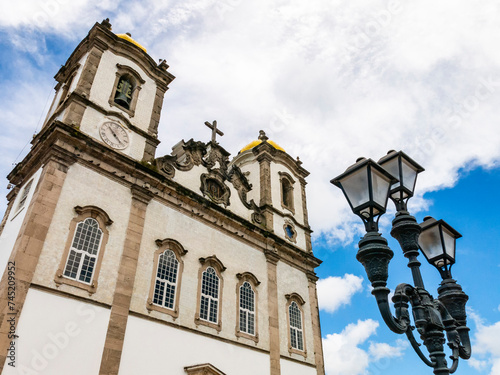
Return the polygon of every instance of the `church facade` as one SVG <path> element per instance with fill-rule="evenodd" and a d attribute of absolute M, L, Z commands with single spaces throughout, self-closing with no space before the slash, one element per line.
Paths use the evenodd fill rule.
<path fill-rule="evenodd" d="M 163 98 L 173 77 L 164 59 L 157 64 L 129 34 L 113 34 L 108 20 L 95 24 L 56 75 L 56 94 L 41 132 L 34 137 L 31 150 L 7 177 L 12 185 L 8 198 L 8 206 L 0 227 L 0 266 L 5 271 L 0 283 L 0 365 L 2 374 L 121 374 L 320 375 L 324 372 L 315 269 L 321 262 L 312 253 L 305 192 L 307 170 L 263 133 L 233 158 L 218 142 L 217 122 L 204 124 L 212 131 L 211 141 L 182 140 L 174 146 L 170 155 L 156 156 L 158 127 Z"/>

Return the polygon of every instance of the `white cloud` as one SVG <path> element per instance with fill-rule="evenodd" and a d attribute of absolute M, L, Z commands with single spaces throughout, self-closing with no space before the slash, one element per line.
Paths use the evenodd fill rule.
<path fill-rule="evenodd" d="M 319 308 L 324 311 L 331 313 L 335 312 L 339 308 L 343 305 L 350 304 L 352 296 L 356 293 L 362 291 L 362 286 L 363 278 L 350 274 L 346 274 L 342 277 L 330 276 L 325 279 L 318 280 L 317 285 Z"/>
<path fill-rule="evenodd" d="M 472 352 L 474 357 L 468 361 L 470 366 L 484 372 L 489 371 L 488 375 L 500 375 L 500 321 L 489 325 L 475 312 L 471 309 L 468 309 L 468 315 L 474 322 L 476 326 L 475 334 L 472 339 L 473 343 Z"/>
<path fill-rule="evenodd" d="M 323 346 L 325 361 L 325 369 L 327 375 L 362 375 L 367 373 L 367 370 L 370 365 L 384 359 L 394 358 L 402 355 L 404 350 L 407 346 L 406 341 L 398 340 L 395 347 L 388 344 L 371 342 L 368 351 L 359 347 L 363 344 L 375 333 L 380 323 L 370 319 L 363 321 L 359 320 L 355 323 L 350 324 L 340 333 L 328 334 L 323 340 Z"/>
<path fill-rule="evenodd" d="M 397 346 L 392 346 L 386 343 L 379 343 L 371 342 L 369 348 L 369 353 L 371 357 L 375 360 L 379 360 L 385 358 L 393 358 L 402 356 L 405 349 L 407 348 L 408 344 L 406 341 L 401 340 L 397 340 Z"/>
<path fill-rule="evenodd" d="M 500 62 L 498 10 L 495 0 L 485 0 L 480 3 L 444 0 L 437 4 L 428 0 L 417 2 L 324 0 L 299 1 L 257 0 L 251 3 L 235 0 L 142 1 L 134 3 L 119 1 L 92 2 L 81 0 L 24 0 L 8 3 L 0 16 L 0 26 L 9 32 L 9 38 L 18 49 L 42 57 L 49 46 L 45 46 L 46 33 L 73 40 L 81 39 L 95 22 L 110 15 L 115 32 L 130 31 L 135 38 L 146 46 L 154 58 L 165 57 L 171 66 L 170 71 L 177 76 L 166 96 L 159 137 L 163 141 L 157 155 L 169 153 L 172 145 L 182 138 L 209 139 L 203 129 L 203 121 L 217 119 L 225 134 L 221 142 L 233 155 L 263 129 L 292 156 L 300 155 L 304 167 L 311 172 L 307 186 L 310 221 L 316 235 L 324 234 L 332 242 L 347 243 L 362 232 L 359 219 L 352 215 L 340 191 L 328 183 L 361 155 L 377 159 L 391 149 L 403 149 L 427 169 L 417 181 L 417 195 L 457 183 L 460 168 L 497 166 L 500 159 L 500 134 L 497 130 L 497 104 L 500 99 Z M 413 214 L 430 204 L 419 197 L 410 204 Z M 46 72 L 49 78 L 56 72 Z"/>

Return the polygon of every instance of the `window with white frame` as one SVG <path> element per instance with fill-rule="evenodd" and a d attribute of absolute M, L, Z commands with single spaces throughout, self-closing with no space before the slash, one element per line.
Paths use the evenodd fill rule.
<path fill-rule="evenodd" d="M 165 250 L 158 258 L 158 262 L 153 300 L 154 304 L 170 309 L 174 309 L 177 283 L 177 279 L 179 264 L 174 252 L 171 250 Z"/>
<path fill-rule="evenodd" d="M 255 335 L 255 294 L 250 283 L 246 281 L 240 286 L 239 291 L 239 329 L 240 331 L 251 335 Z"/>
<path fill-rule="evenodd" d="M 200 301 L 200 319 L 210 322 L 214 323 L 218 322 L 219 289 L 219 278 L 214 268 L 209 266 L 202 274 L 201 300 Z"/>
<path fill-rule="evenodd" d="M 155 252 L 151 276 L 151 282 L 146 307 L 149 311 L 154 310 L 171 316 L 175 319 L 179 314 L 179 295 L 181 288 L 182 276 L 184 263 L 182 258 L 187 252 L 179 242 L 173 239 L 166 238 L 162 240 L 158 239 L 155 241 L 158 248 Z"/>
<path fill-rule="evenodd" d="M 33 182 L 33 179 L 27 183 L 22 191 L 22 193 L 17 207 L 17 211 L 24 207 Z"/>
<path fill-rule="evenodd" d="M 70 223 L 68 236 L 54 280 L 57 285 L 65 284 L 86 290 L 90 293 L 96 292 L 98 285 L 98 279 L 103 256 L 109 236 L 109 228 L 113 222 L 109 217 L 105 211 L 95 206 L 90 205 L 83 207 L 79 206 L 73 207 L 77 215 Z"/>
<path fill-rule="evenodd" d="M 302 314 L 301 310 L 296 302 L 293 300 L 289 306 L 289 313 L 290 335 L 290 343 L 292 348 L 302 351 L 304 350 L 303 336 L 302 319 Z"/>
<path fill-rule="evenodd" d="M 222 316 L 223 286 L 224 280 L 221 274 L 227 269 L 216 256 L 212 256 L 199 258 L 201 265 L 198 276 L 199 280 L 197 296 L 197 304 L 196 313 L 194 319 L 196 325 L 204 325 L 208 327 L 213 328 L 220 332 L 222 328 Z"/>
<path fill-rule="evenodd" d="M 98 221 L 90 217 L 77 224 L 71 247 L 69 253 L 64 272 L 64 276 L 90 285 L 91 282 L 97 259 L 103 231 L 100 229 Z"/>

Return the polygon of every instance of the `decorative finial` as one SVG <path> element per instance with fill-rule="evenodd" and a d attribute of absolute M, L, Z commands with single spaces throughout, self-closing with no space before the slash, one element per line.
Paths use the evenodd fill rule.
<path fill-rule="evenodd" d="M 265 131 L 261 130 L 259 131 L 259 135 L 258 139 L 264 142 L 265 141 L 267 141 L 269 139 L 266 135 Z"/>
<path fill-rule="evenodd" d="M 163 70 L 164 71 L 166 71 L 169 67 L 169 65 L 168 65 L 166 60 L 164 59 L 160 59 L 159 62 L 159 68 Z"/>
<path fill-rule="evenodd" d="M 207 120 L 205 123 L 205 125 L 211 129 L 212 129 L 212 135 L 211 142 L 215 144 L 217 144 L 216 139 L 216 135 L 218 134 L 223 137 L 224 133 L 218 129 L 217 128 L 217 122 L 215 119 L 211 125 Z"/>
<path fill-rule="evenodd" d="M 101 23 L 101 25 L 109 29 L 110 31 L 111 29 L 111 24 L 109 18 L 104 19 Z"/>
<path fill-rule="evenodd" d="M 131 37 L 131 33 L 129 32 L 127 32 L 126 35 L 130 37 Z"/>

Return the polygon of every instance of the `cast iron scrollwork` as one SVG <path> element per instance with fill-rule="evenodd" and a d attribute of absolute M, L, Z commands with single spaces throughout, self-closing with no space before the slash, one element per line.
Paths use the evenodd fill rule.
<path fill-rule="evenodd" d="M 466 319 L 465 305 L 468 298 L 456 281 L 450 278 L 444 278 L 438 289 L 438 298 L 434 299 L 424 287 L 417 258 L 419 251 L 418 237 L 420 233 L 420 229 L 414 217 L 410 215 L 405 211 L 399 211 L 394 220 L 391 235 L 399 241 L 405 257 L 409 260 L 408 265 L 412 270 L 415 286 L 399 283 L 392 298 L 396 316 L 392 314 L 388 298 L 390 290 L 386 287 L 388 275 L 388 266 L 393 254 L 386 241 L 378 232 L 370 231 L 360 240 L 357 258 L 364 266 L 368 277 L 373 287 L 372 293 L 375 297 L 382 316 L 388 327 L 394 332 L 400 334 L 406 334 L 413 348 L 418 355 L 426 364 L 434 369 L 434 374 L 441 375 L 447 375 L 455 372 L 458 366 L 459 358 L 469 359 L 471 354 L 471 346 Z M 422 352 L 421 347 L 414 336 L 413 331 L 415 327 L 429 353 L 429 358 Z M 446 341 L 452 352 L 451 358 L 452 364 L 448 369 L 444 347 Z M 409 311 L 411 305 L 412 317 L 415 326 L 412 326 Z"/>

